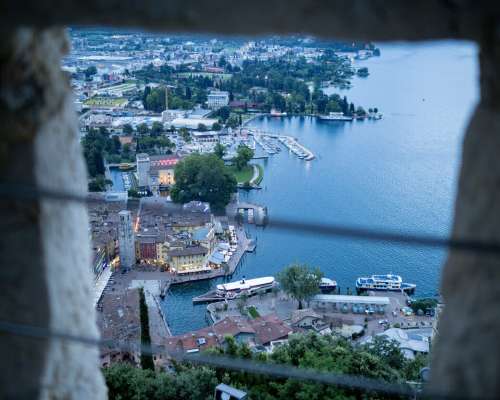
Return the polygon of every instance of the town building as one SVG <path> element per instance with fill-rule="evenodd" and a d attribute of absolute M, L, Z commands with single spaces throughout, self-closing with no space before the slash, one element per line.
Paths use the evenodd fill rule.
<path fill-rule="evenodd" d="M 137 172 L 138 178 L 138 187 L 149 187 L 149 179 L 150 163 L 150 159 L 148 154 L 144 153 L 140 153 L 136 155 Z"/>
<path fill-rule="evenodd" d="M 279 341 L 284 344 L 288 339 L 288 337 L 294 330 L 284 322 L 275 313 L 251 319 L 245 317 L 229 316 L 209 327 L 176 336 L 170 337 L 166 340 L 165 346 L 168 351 L 181 351 L 191 353 L 202 351 L 210 347 L 221 346 L 225 346 L 225 338 L 229 336 L 233 337 L 237 343 L 245 343 L 251 348 L 260 348 L 270 352 L 272 344 Z"/>
<path fill-rule="evenodd" d="M 227 91 L 223 91 L 213 90 L 207 96 L 207 105 L 209 109 L 215 109 L 226 106 L 229 104 L 229 94 Z"/>
<path fill-rule="evenodd" d="M 429 353 L 432 333 L 432 328 L 406 329 L 404 330 L 400 328 L 391 328 L 381 333 L 377 334 L 377 336 L 384 337 L 391 341 L 397 342 L 402 353 L 408 359 L 414 359 L 416 355 Z M 362 342 L 367 344 L 371 343 L 374 337 L 369 336 Z"/>
<path fill-rule="evenodd" d="M 366 313 L 372 313 L 385 314 L 386 308 L 390 305 L 390 301 L 388 297 L 376 296 L 361 296 L 339 295 L 318 294 L 313 297 L 310 303 L 312 308 L 318 309 L 327 312 L 336 312 L 336 311 L 357 313 L 361 314 Z"/>
<path fill-rule="evenodd" d="M 180 158 L 176 155 L 149 155 L 145 153 L 138 153 L 136 158 L 138 181 L 138 186 L 149 190 L 155 194 L 159 194 L 163 191 L 168 190 L 169 187 L 175 183 L 175 178 L 174 169 Z"/>
<path fill-rule="evenodd" d="M 130 268 L 136 263 L 135 240 L 131 212 L 127 210 L 123 210 L 119 212 L 119 222 L 118 231 L 119 237 L 120 265 L 125 268 Z"/>
<path fill-rule="evenodd" d="M 210 271 L 211 269 L 206 265 L 207 261 L 208 249 L 203 246 L 193 246 L 180 249 L 171 250 L 168 254 L 168 257 L 171 269 L 179 274 L 201 272 Z"/>

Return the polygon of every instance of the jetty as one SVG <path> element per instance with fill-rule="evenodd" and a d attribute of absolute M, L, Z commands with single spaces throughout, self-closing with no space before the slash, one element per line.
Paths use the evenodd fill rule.
<path fill-rule="evenodd" d="M 313 152 L 298 142 L 298 141 L 295 137 L 288 135 L 282 135 L 258 129 L 248 128 L 248 134 L 254 136 L 255 141 L 269 154 L 272 155 L 280 151 L 278 146 L 268 142 L 269 139 L 276 139 L 284 146 L 300 158 L 306 161 L 310 161 L 316 158 Z"/>
<path fill-rule="evenodd" d="M 224 301 L 226 300 L 222 297 L 216 294 L 216 290 L 212 290 L 202 295 L 194 297 L 192 300 L 193 304 L 208 303 Z"/>

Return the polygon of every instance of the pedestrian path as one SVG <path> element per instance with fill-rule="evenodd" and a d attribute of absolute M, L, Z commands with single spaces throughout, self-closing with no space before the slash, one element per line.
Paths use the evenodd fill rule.
<path fill-rule="evenodd" d="M 94 295 L 93 304 L 94 308 L 96 307 L 103 293 L 105 288 L 107 285 L 112 274 L 112 271 L 110 267 L 108 267 L 101 273 L 95 282 L 94 287 Z"/>

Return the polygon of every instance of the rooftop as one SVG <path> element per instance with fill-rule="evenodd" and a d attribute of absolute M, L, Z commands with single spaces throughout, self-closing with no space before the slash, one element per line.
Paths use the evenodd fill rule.
<path fill-rule="evenodd" d="M 362 296 L 340 295 L 336 295 L 318 294 L 313 297 L 312 301 L 317 301 L 327 303 L 335 303 L 358 304 L 388 305 L 391 303 L 388 297 L 370 296 Z"/>

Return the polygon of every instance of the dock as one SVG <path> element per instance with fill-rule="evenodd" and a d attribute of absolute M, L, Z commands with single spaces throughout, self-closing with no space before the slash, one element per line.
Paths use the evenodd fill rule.
<path fill-rule="evenodd" d="M 206 280 L 233 275 L 241 260 L 248 248 L 250 240 L 247 237 L 244 229 L 240 227 L 236 227 L 236 233 L 238 240 L 238 247 L 236 251 L 229 260 L 226 266 L 213 271 L 200 273 L 181 275 L 171 275 L 171 279 L 168 284 L 169 286 L 179 284 L 196 281 Z"/>
<path fill-rule="evenodd" d="M 257 129 L 248 129 L 248 134 L 254 136 L 255 141 L 269 154 L 275 154 L 279 151 L 279 147 L 273 144 L 266 143 L 264 140 L 267 139 L 276 139 L 284 146 L 298 156 L 297 149 L 306 155 L 303 157 L 299 157 L 306 161 L 311 161 L 316 158 L 313 152 L 307 148 L 303 145 L 299 143 L 297 139 L 291 136 L 287 135 L 282 135 Z"/>
<path fill-rule="evenodd" d="M 214 290 L 206 293 L 202 295 L 194 297 L 192 300 L 193 304 L 208 303 L 223 301 L 226 299 L 216 295 L 216 291 Z"/>

